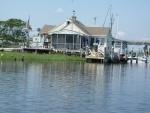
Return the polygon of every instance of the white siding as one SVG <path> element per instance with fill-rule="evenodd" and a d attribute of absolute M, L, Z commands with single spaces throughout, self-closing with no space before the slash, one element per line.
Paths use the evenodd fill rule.
<path fill-rule="evenodd" d="M 33 37 L 33 42 L 41 42 L 41 37 Z"/>
<path fill-rule="evenodd" d="M 66 21 L 64 22 L 50 32 L 50 34 L 56 33 L 61 34 L 72 34 L 70 33 L 74 34 L 87 35 L 89 35 L 84 32 L 73 23 L 72 20 L 69 20 Z M 69 21 L 69 25 L 68 22 Z"/>

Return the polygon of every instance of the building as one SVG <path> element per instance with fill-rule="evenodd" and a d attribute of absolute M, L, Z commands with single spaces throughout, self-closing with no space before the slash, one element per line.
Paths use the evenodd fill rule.
<path fill-rule="evenodd" d="M 40 36 L 35 36 L 33 37 L 32 48 L 49 48 L 50 42 L 50 35 L 47 33 L 55 27 L 56 26 L 50 25 L 44 25 L 42 29 L 40 30 L 38 35 Z"/>
<path fill-rule="evenodd" d="M 110 28 L 108 27 L 91 26 L 85 26 L 84 24 L 77 20 L 77 18 L 75 15 L 71 18 L 66 20 L 60 24 L 56 26 L 49 25 L 45 25 L 39 33 L 40 38 L 40 42 L 43 43 L 43 48 L 52 48 L 60 50 L 60 49 L 65 50 L 72 50 L 77 51 L 83 49 L 81 50 L 85 50 L 87 46 L 91 48 L 91 50 L 94 49 L 94 50 L 102 53 L 106 52 L 105 54 L 109 56 L 111 51 L 112 45 L 112 36 Z"/>

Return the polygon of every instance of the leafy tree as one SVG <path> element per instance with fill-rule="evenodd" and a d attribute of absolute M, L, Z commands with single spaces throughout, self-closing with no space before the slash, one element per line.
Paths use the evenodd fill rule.
<path fill-rule="evenodd" d="M 8 41 L 14 43 L 21 42 L 25 40 L 28 36 L 28 33 L 31 29 L 30 25 L 29 28 L 27 28 L 25 27 L 26 23 L 26 22 L 20 19 L 9 19 L 5 21 L 0 21 L 0 39 L 3 44 L 3 41 L 8 42 Z"/>

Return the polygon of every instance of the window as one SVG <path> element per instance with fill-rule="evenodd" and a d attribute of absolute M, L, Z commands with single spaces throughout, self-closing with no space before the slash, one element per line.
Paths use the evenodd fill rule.
<path fill-rule="evenodd" d="M 58 34 L 58 43 L 65 43 L 65 35 L 64 34 L 60 34 L 59 36 Z"/>
<path fill-rule="evenodd" d="M 67 25 L 71 24 L 70 23 L 70 21 L 67 21 Z"/>
<path fill-rule="evenodd" d="M 100 38 L 100 45 L 104 45 L 105 43 L 105 38 Z"/>
<path fill-rule="evenodd" d="M 74 43 L 76 44 L 80 44 L 80 36 L 78 35 L 74 35 Z"/>
<path fill-rule="evenodd" d="M 66 43 L 73 43 L 73 35 L 66 35 Z"/>
<path fill-rule="evenodd" d="M 57 43 L 57 36 L 58 35 L 54 34 L 52 36 L 52 43 Z"/>

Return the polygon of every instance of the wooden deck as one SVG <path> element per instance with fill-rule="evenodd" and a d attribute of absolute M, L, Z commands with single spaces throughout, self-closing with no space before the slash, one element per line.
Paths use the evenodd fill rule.
<path fill-rule="evenodd" d="M 86 59 L 99 59 L 104 60 L 104 57 L 94 56 L 85 56 Z"/>
<path fill-rule="evenodd" d="M 0 51 L 22 51 L 24 49 L 22 48 L 0 48 Z"/>

